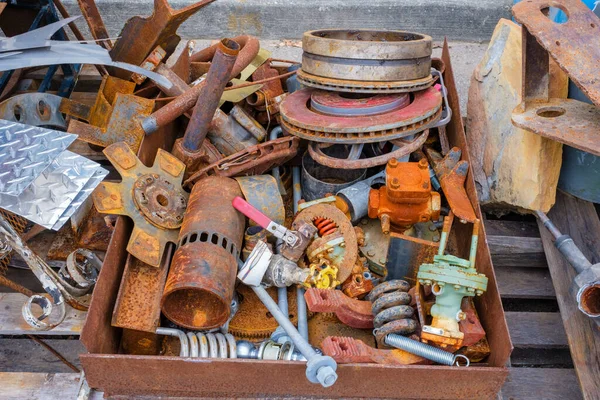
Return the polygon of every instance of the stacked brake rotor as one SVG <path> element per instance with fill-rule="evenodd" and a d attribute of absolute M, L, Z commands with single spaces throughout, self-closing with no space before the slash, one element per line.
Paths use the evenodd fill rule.
<path fill-rule="evenodd" d="M 328 29 L 306 32 L 303 37 L 303 51 L 302 67 L 298 72 L 297 79 L 308 88 L 296 91 L 285 99 L 280 108 L 282 128 L 288 133 L 310 141 L 309 150 L 311 157 L 321 164 L 333 168 L 357 169 L 386 164 L 389 159 L 402 157 L 422 146 L 428 136 L 428 129 L 438 122 L 442 113 L 442 97 L 439 91 L 432 86 L 435 80 L 431 68 L 431 36 L 401 31 L 385 31 Z M 346 159 L 332 158 L 323 149 L 335 144 L 350 145 Z M 371 144 L 370 158 L 364 158 L 363 149 L 365 144 Z M 394 145 L 392 152 L 385 153 L 383 149 L 388 141 Z"/>

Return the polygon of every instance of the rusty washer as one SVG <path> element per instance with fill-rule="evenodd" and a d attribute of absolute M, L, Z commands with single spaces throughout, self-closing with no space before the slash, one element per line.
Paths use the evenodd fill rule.
<path fill-rule="evenodd" d="M 243 195 L 236 181 L 225 177 L 208 177 L 195 185 L 192 191 L 179 236 L 179 247 L 174 256 L 161 302 L 162 311 L 169 320 L 188 329 L 203 330 L 219 327 L 226 322 L 230 314 L 230 304 L 233 296 L 237 266 L 237 261 L 241 247 L 245 223 L 243 215 L 237 212 L 231 205 L 233 198 Z"/>

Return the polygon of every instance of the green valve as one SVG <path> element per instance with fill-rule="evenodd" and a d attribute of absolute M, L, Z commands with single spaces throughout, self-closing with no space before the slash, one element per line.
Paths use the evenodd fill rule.
<path fill-rule="evenodd" d="M 435 257 L 432 264 L 422 264 L 419 268 L 417 279 L 420 285 L 431 286 L 432 292 L 436 297 L 436 302 L 432 307 L 430 313 L 433 318 L 431 325 L 422 326 L 422 339 L 448 345 L 461 345 L 464 335 L 459 329 L 459 321 L 463 320 L 466 316 L 461 309 L 462 299 L 467 296 L 483 295 L 487 288 L 488 278 L 483 274 L 478 273 L 475 267 L 475 261 L 478 241 L 479 219 L 474 222 L 469 261 L 452 255 L 444 255 L 453 216 L 449 215 L 445 220 L 438 253 Z"/>

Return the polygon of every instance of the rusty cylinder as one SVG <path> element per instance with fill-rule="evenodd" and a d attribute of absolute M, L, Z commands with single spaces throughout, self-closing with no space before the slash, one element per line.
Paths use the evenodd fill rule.
<path fill-rule="evenodd" d="M 173 258 L 161 302 L 162 313 L 170 320 L 178 325 L 189 329 L 202 330 L 216 328 L 224 324 L 229 317 L 237 270 L 237 261 L 241 248 L 245 224 L 244 216 L 233 208 L 232 201 L 236 196 L 243 196 L 238 183 L 231 178 L 211 176 L 196 183 L 191 192 L 178 240 L 179 246 Z"/>
<path fill-rule="evenodd" d="M 235 42 L 229 39 L 222 39 L 217 49 L 206 77 L 204 85 L 200 93 L 183 138 L 183 145 L 186 150 L 194 152 L 199 150 L 206 136 L 216 110 L 219 106 L 219 102 L 226 86 L 230 79 L 230 74 L 238 55 L 240 46 Z"/>

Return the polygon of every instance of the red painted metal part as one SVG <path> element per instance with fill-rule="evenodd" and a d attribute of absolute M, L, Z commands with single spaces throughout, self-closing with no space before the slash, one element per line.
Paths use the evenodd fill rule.
<path fill-rule="evenodd" d="M 438 119 L 441 111 L 442 98 L 440 92 L 434 88 L 429 88 L 425 90 L 413 93 L 413 100 L 409 105 L 376 115 L 337 116 L 318 113 L 309 106 L 309 102 L 316 89 L 301 89 L 287 96 L 280 106 L 280 112 L 282 119 L 282 126 L 290 133 L 308 140 L 332 143 L 361 143 L 376 142 L 400 138 L 426 129 Z"/>
<path fill-rule="evenodd" d="M 397 349 L 393 350 L 379 349 L 368 346 L 363 341 L 349 337 L 333 337 L 331 336 L 322 341 L 322 349 L 324 354 L 332 357 L 338 364 L 363 363 L 372 363 L 394 365 L 427 364 L 431 364 L 428 360 L 405 351 Z"/>
<path fill-rule="evenodd" d="M 371 309 L 371 302 L 358 300 L 351 298 L 347 296 L 339 290 L 311 288 L 306 290 L 305 297 L 308 308 L 311 312 L 318 312 L 335 313 L 339 320 L 351 327 L 356 328 L 373 328 L 373 315 Z"/>
<path fill-rule="evenodd" d="M 311 93 L 311 104 L 316 104 L 328 107 L 350 110 L 367 111 L 378 107 L 394 105 L 393 109 L 400 109 L 410 104 L 410 97 L 407 93 L 401 94 L 383 94 L 368 96 L 353 96 L 338 92 L 316 90 Z"/>

